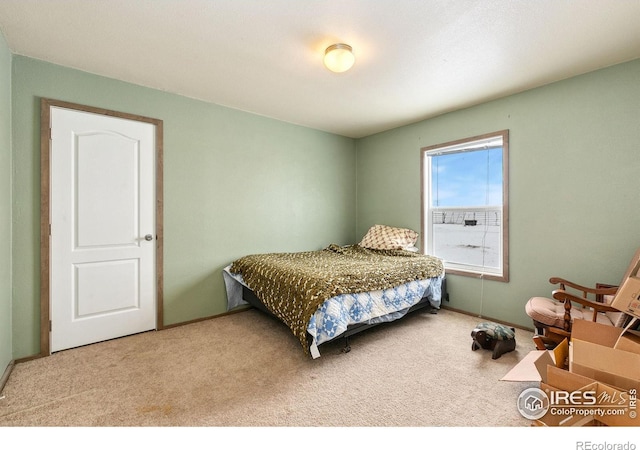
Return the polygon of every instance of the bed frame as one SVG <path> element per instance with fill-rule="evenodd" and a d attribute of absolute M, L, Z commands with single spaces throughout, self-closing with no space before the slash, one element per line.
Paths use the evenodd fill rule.
<path fill-rule="evenodd" d="M 340 339 L 344 339 L 344 346 L 341 353 L 346 353 L 351 350 L 350 341 L 350 337 L 360 332 L 384 323 L 391 323 L 389 322 L 379 322 L 381 323 L 369 324 L 364 323 L 349 325 L 345 332 L 328 341 L 323 342 L 321 345 Z M 266 314 L 278 320 L 277 316 L 270 312 L 253 291 L 244 285 L 242 288 L 243 299 L 252 306 Z M 427 309 L 433 314 L 437 314 L 438 309 L 432 307 L 426 295 L 417 303 L 410 308 L 407 314 L 418 310 Z M 449 295 L 446 286 L 446 276 L 442 281 L 441 289 L 442 297 L 442 301 L 449 301 Z M 307 336 L 311 339 L 310 335 Z"/>

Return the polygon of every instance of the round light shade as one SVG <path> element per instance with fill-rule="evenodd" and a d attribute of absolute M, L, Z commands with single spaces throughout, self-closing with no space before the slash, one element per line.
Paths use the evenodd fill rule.
<path fill-rule="evenodd" d="M 339 44 L 334 44 L 328 47 L 325 52 L 324 61 L 325 66 L 330 70 L 337 73 L 344 72 L 350 69 L 353 65 L 355 61 L 355 57 L 352 50 L 352 47 L 346 44 L 338 43 Z"/>

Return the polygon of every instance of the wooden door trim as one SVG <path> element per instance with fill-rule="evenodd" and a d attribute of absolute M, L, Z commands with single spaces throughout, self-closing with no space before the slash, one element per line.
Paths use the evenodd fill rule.
<path fill-rule="evenodd" d="M 40 208 L 40 315 L 40 351 L 39 356 L 47 356 L 51 354 L 50 347 L 50 215 L 51 211 L 50 184 L 51 177 L 50 170 L 51 135 L 50 127 L 51 107 L 58 107 L 136 121 L 147 123 L 155 125 L 155 140 L 156 180 L 155 185 L 156 207 L 156 326 L 158 330 L 164 328 L 163 307 L 163 120 L 67 102 L 42 97 L 40 116 L 41 189 Z"/>

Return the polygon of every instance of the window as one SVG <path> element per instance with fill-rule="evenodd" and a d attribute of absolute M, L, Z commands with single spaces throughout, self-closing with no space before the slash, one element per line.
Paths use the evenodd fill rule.
<path fill-rule="evenodd" d="M 447 273 L 480 277 L 508 282 L 508 130 L 428 147 L 421 149 L 422 177 L 422 252 L 440 257 L 444 262 Z"/>

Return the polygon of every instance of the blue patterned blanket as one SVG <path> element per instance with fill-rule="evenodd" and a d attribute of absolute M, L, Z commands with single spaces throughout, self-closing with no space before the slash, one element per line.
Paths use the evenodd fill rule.
<path fill-rule="evenodd" d="M 360 324 L 373 324 L 393 321 L 404 316 L 412 306 L 418 303 L 423 297 L 427 297 L 432 307 L 437 309 L 441 306 L 442 286 L 443 276 L 421 280 L 416 280 L 392 288 L 362 293 L 338 295 L 327 300 L 318 308 L 309 321 L 307 330 L 312 339 L 310 346 L 311 357 L 316 358 L 320 356 L 318 346 L 343 334 L 349 325 Z M 248 303 L 242 299 L 242 285 L 246 286 L 241 275 L 229 272 L 230 265 L 223 272 L 228 298 L 228 310 Z"/>

